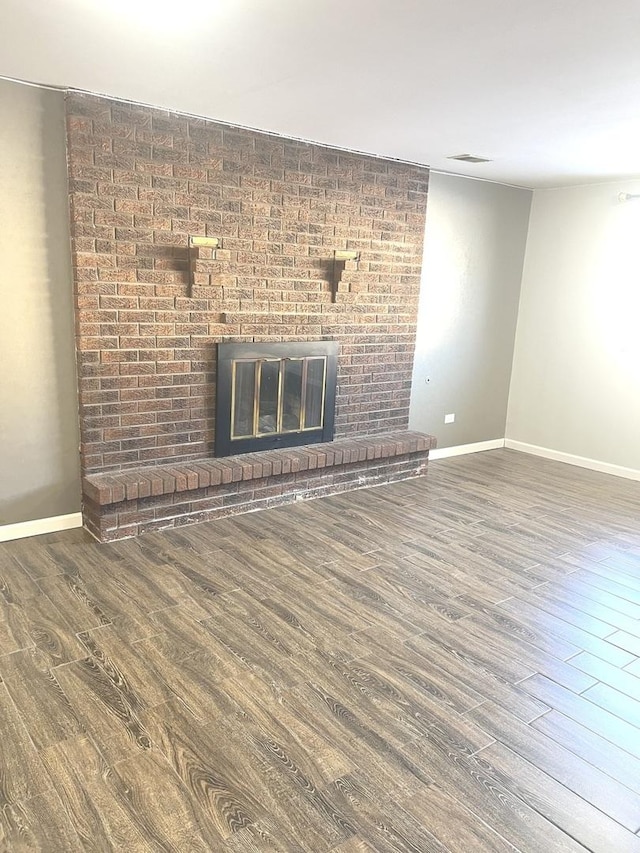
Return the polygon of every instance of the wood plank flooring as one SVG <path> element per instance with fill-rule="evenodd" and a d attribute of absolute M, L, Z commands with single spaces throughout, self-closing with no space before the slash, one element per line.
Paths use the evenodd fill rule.
<path fill-rule="evenodd" d="M 640 853 L 640 484 L 504 450 L 432 462 L 425 478 L 100 546 L 80 530 L 0 544 L 0 849 L 4 851 L 193 851 L 426 852 L 481 851 Z"/>

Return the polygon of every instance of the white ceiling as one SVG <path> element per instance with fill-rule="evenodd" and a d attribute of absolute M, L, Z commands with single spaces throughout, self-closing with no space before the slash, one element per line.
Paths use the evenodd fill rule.
<path fill-rule="evenodd" d="M 79 88 L 342 147 L 419 162 L 436 168 L 523 186 L 554 186 L 640 175 L 640 2 L 636 0 L 435 0 L 188 0 L 181 5 L 175 0 L 0 0 L 0 75 L 50 85 Z M 494 162 L 472 166 L 445 159 L 448 155 L 470 153 L 491 158 Z"/>

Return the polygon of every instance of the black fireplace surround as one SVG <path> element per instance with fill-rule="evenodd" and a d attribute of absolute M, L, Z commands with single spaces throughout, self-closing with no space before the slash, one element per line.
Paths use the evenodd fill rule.
<path fill-rule="evenodd" d="M 215 454 L 219 457 L 242 453 L 333 441 L 335 409 L 338 345 L 335 340 L 286 343 L 219 343 L 217 347 L 216 429 Z"/>

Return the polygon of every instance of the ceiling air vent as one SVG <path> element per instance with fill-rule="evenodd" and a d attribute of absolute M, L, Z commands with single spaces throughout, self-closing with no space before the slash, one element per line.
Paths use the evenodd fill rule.
<path fill-rule="evenodd" d="M 492 162 L 490 159 L 482 157 L 469 154 L 460 154 L 458 155 L 452 155 L 446 158 L 448 159 L 466 162 L 471 163 L 481 163 Z"/>

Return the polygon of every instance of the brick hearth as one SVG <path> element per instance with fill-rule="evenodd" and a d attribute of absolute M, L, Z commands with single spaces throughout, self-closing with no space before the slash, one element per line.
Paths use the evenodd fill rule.
<path fill-rule="evenodd" d="M 110 538 L 141 531 L 145 524 L 177 524 L 178 499 L 164 494 L 130 500 L 163 500 L 165 504 L 128 507 L 145 518 L 129 522 L 121 507 L 97 502 L 90 486 L 95 475 L 145 472 L 144 479 L 153 478 L 155 466 L 165 471 L 194 463 L 208 467 L 214 455 L 215 343 L 221 341 L 294 341 L 332 339 L 339 343 L 336 440 L 393 434 L 407 429 L 428 176 L 425 168 L 325 148 L 163 111 L 81 94 L 67 97 L 68 152 L 73 253 L 85 521 L 100 536 L 108 528 Z M 336 485 L 336 469 L 317 468 L 312 487 L 292 472 L 259 488 L 282 489 L 287 476 L 287 496 Z M 183 518 L 198 519 L 197 501 L 227 500 L 224 509 L 247 504 L 245 490 L 240 497 L 191 493 Z M 331 282 L 334 250 L 359 251 L 359 263 L 348 261 L 333 302 Z M 395 457 L 367 460 L 369 477 L 397 476 L 402 463 Z M 202 250 L 190 270 L 188 236 L 218 236 L 222 247 Z M 117 521 L 101 524 L 95 518 L 115 512 Z"/>
<path fill-rule="evenodd" d="M 86 527 L 102 542 L 159 529 L 275 506 L 301 499 L 308 499 L 420 475 L 425 472 L 429 449 L 436 443 L 432 437 L 412 432 L 401 432 L 381 436 L 346 439 L 311 446 L 240 455 L 171 466 L 159 466 L 86 476 L 83 483 Z"/>

